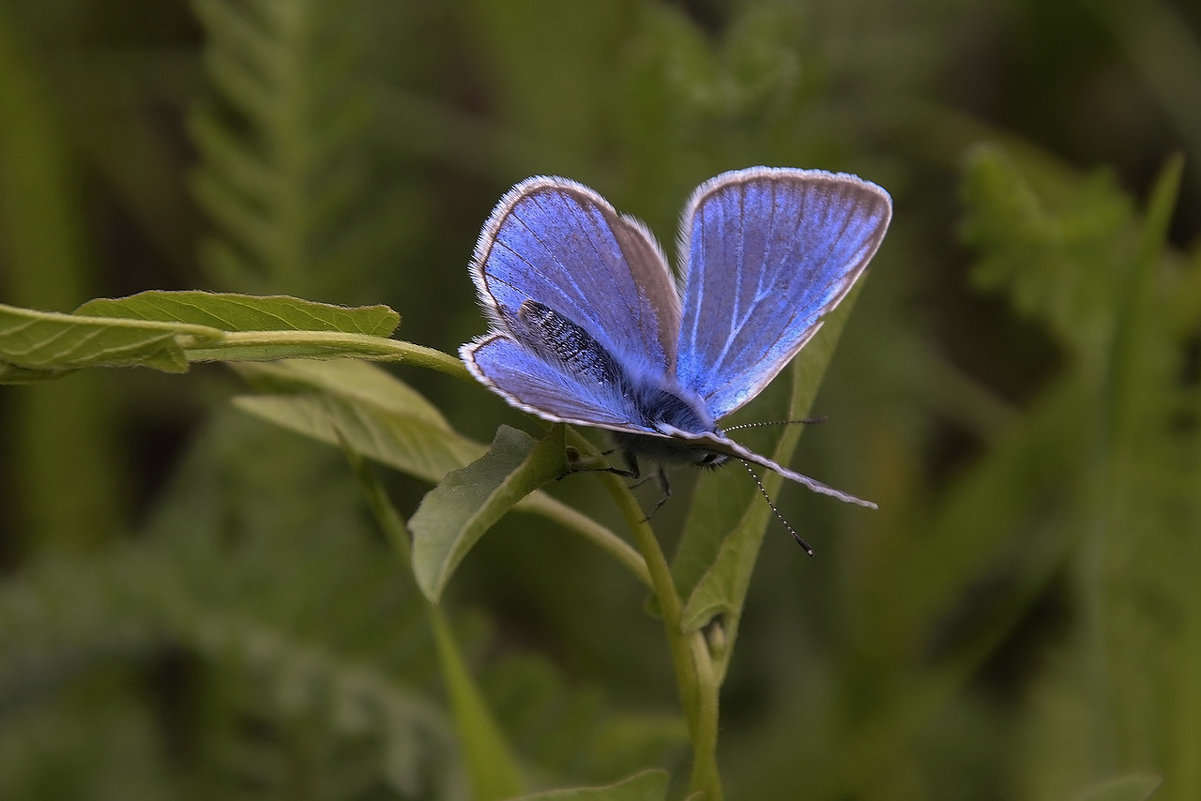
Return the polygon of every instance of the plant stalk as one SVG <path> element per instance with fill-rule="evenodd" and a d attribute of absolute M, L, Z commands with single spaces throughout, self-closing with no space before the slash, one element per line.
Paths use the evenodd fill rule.
<path fill-rule="evenodd" d="M 716 761 L 716 742 L 718 726 L 717 685 L 710 657 L 702 633 L 686 634 L 682 629 L 682 604 L 675 587 L 667 561 L 656 537 L 636 499 L 619 476 L 605 475 L 605 483 L 635 537 L 646 564 L 662 618 L 678 686 L 682 706 L 686 716 L 693 748 L 693 761 L 689 792 L 689 798 L 699 797 L 705 801 L 720 801 L 723 797 Z"/>

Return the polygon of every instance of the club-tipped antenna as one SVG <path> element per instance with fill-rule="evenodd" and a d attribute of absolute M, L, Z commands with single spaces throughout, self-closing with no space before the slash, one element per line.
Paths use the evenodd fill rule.
<path fill-rule="evenodd" d="M 796 424 L 814 424 L 828 422 L 828 416 L 819 416 L 810 418 L 770 421 L 750 422 L 727 427 L 723 428 L 725 432 L 757 427 L 761 427 Z"/>
<path fill-rule="evenodd" d="M 814 549 L 804 540 L 790 523 L 780 512 L 761 481 L 748 462 L 742 460 L 742 462 L 755 482 L 771 510 L 792 537 L 806 552 L 810 556 L 814 556 Z"/>

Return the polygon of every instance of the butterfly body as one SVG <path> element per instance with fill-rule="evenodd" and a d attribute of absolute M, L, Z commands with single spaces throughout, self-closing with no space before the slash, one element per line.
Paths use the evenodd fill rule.
<path fill-rule="evenodd" d="M 525 300 L 515 316 L 503 311 L 511 331 L 540 357 L 591 384 L 591 390 L 611 407 L 621 409 L 631 425 L 657 432 L 666 427 L 695 434 L 720 434 L 700 397 L 670 381 L 669 377 L 633 370 L 622 364 L 585 330 L 565 316 L 536 301 Z M 637 458 L 640 454 L 655 462 L 690 462 L 715 466 L 725 461 L 727 457 L 676 440 L 613 430 L 612 434 L 636 478 L 639 473 Z"/>
<path fill-rule="evenodd" d="M 657 242 L 640 222 L 619 214 L 595 191 L 563 178 L 536 177 L 516 185 L 497 205 L 482 232 L 472 260 L 472 274 L 492 332 L 463 346 L 461 355 L 474 376 L 516 406 L 546 419 L 608 429 L 637 472 L 636 456 L 714 466 L 732 457 L 770 468 L 813 489 L 848 501 L 869 504 L 779 465 L 727 438 L 716 423 L 757 395 L 820 328 L 822 318 L 850 290 L 881 241 L 891 213 L 891 200 L 883 189 L 853 176 L 824 172 L 760 167 L 725 173 L 699 186 L 686 206 L 679 236 L 683 262 L 678 285 Z"/>

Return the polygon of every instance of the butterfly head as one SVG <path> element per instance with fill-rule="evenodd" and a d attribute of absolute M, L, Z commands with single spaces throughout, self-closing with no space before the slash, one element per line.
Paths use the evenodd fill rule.
<path fill-rule="evenodd" d="M 694 464 L 700 467 L 711 469 L 715 469 L 723 465 L 728 462 L 730 457 L 724 454 L 697 449 L 695 451 L 697 458 L 694 459 Z"/>

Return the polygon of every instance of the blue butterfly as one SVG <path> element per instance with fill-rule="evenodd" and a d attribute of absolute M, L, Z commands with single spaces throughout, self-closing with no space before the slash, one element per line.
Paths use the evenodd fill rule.
<path fill-rule="evenodd" d="M 559 177 L 532 177 L 514 186 L 493 210 L 476 243 L 470 270 L 483 308 L 490 319 L 490 332 L 462 346 L 460 354 L 471 374 L 514 406 L 549 420 L 609 429 L 637 478 L 639 453 L 660 463 L 673 460 L 715 466 L 733 458 L 770 469 L 817 492 L 870 507 L 876 506 L 789 469 L 731 440 L 716 423 L 758 395 L 821 327 L 822 320 L 852 288 L 882 241 L 891 216 L 891 198 L 883 188 L 852 175 L 815 170 L 757 167 L 723 173 L 698 186 L 684 208 L 679 235 L 680 276 L 675 280 L 660 246 L 642 222 L 619 213 L 593 189 Z"/>

